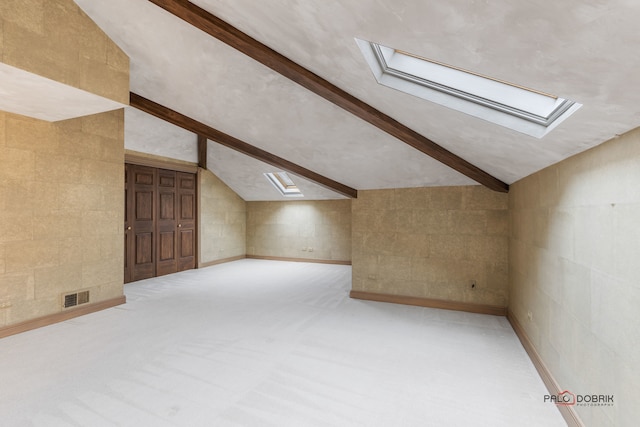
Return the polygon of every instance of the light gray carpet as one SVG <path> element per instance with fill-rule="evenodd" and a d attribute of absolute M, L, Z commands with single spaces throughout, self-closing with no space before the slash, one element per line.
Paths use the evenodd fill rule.
<path fill-rule="evenodd" d="M 352 267 L 345 266 L 253 260 L 240 261 L 126 285 L 128 304 L 0 340 L 0 425 L 5 426 L 326 426 L 566 426 L 555 406 L 543 403 L 544 386 L 506 319 L 499 317 L 354 300 L 348 298 Z"/>

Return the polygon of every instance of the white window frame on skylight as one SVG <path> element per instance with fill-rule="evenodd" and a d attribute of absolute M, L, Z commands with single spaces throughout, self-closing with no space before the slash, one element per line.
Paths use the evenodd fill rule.
<path fill-rule="evenodd" d="M 474 73 L 371 42 L 355 38 L 378 83 L 444 106 L 517 131 L 540 139 L 583 105 L 573 101 Z"/>
<path fill-rule="evenodd" d="M 304 197 L 303 193 L 300 190 L 286 172 L 270 172 L 264 174 L 267 178 L 278 191 L 285 197 Z"/>

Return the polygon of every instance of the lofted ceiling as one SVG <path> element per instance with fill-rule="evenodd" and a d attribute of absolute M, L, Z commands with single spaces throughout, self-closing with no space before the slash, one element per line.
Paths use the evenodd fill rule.
<path fill-rule="evenodd" d="M 448 1 L 312 0 L 196 0 L 192 2 L 319 76 L 508 184 L 640 125 L 640 33 L 635 29 L 640 19 L 640 3 L 636 0 L 567 0 L 560 2 L 521 0 Z M 199 30 L 147 0 L 75 0 L 82 9 L 131 57 L 131 91 L 241 140 L 357 190 L 475 184 L 473 180 L 431 158 Z M 581 109 L 540 140 L 377 84 L 356 43 L 355 36 L 455 66 L 570 99 L 583 104 Z M 125 121 L 125 145 L 128 149 L 192 161 L 197 159 L 196 136 L 128 106 Z M 262 173 L 280 170 L 209 141 L 208 167 L 245 200 L 282 200 Z M 302 178 L 294 178 L 308 200 L 344 197 Z"/>

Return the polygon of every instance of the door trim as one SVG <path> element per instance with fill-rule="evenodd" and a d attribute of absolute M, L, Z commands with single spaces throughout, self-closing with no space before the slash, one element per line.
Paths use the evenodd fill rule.
<path fill-rule="evenodd" d="M 160 169 L 165 169 L 179 172 L 183 172 L 197 174 L 199 168 L 197 163 L 182 161 L 149 154 L 126 150 L 125 155 L 124 163 L 134 164 L 135 165 L 152 167 Z"/>

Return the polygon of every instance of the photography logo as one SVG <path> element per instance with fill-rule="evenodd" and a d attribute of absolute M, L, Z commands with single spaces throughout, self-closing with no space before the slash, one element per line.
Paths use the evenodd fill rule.
<path fill-rule="evenodd" d="M 544 402 L 553 403 L 559 406 L 613 406 L 614 400 L 614 395 L 585 394 L 587 395 L 579 394 L 577 395 L 567 390 L 566 390 L 554 395 L 544 395 Z"/>

